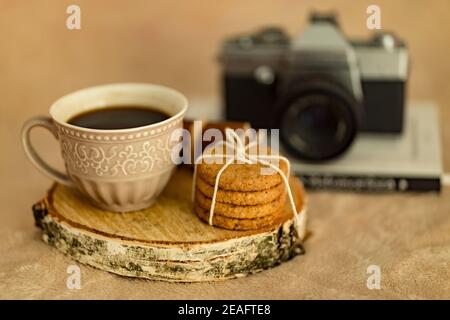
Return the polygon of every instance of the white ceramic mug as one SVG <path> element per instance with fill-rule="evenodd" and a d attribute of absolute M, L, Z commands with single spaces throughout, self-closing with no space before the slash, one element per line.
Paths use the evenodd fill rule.
<path fill-rule="evenodd" d="M 150 206 L 166 185 L 175 167 L 171 157 L 172 147 L 178 142 L 170 140 L 172 132 L 181 127 L 188 103 L 184 95 L 172 89 L 157 85 L 130 83 L 98 86 L 77 91 L 59 99 L 50 108 L 50 117 L 33 117 L 25 123 L 22 130 L 22 142 L 26 153 L 33 164 L 42 172 L 59 183 L 69 186 L 76 186 L 97 206 L 103 209 L 120 212 L 138 210 Z M 68 124 L 69 119 L 78 114 L 91 110 L 124 105 L 147 107 L 158 110 L 170 115 L 169 119 L 150 125 L 128 129 L 110 130 L 91 129 Z M 60 172 L 46 164 L 39 156 L 30 143 L 30 130 L 38 125 L 51 131 L 60 144 L 62 155 L 67 173 Z"/>

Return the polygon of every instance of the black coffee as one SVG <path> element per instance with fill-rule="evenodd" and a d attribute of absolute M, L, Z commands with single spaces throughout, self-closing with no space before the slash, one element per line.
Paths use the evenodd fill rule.
<path fill-rule="evenodd" d="M 169 116 L 162 112 L 148 107 L 132 106 L 113 106 L 115 107 L 110 107 L 92 110 L 78 114 L 71 118 L 68 122 L 69 124 L 85 128 L 106 130 L 125 129 L 144 126 L 160 122 L 169 118 Z"/>

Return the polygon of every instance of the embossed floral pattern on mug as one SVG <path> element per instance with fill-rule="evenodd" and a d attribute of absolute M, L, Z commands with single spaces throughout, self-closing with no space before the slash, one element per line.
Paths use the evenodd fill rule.
<path fill-rule="evenodd" d="M 143 139 L 136 141 L 131 141 L 125 144 L 112 142 L 101 144 L 95 143 L 95 144 L 63 136 L 61 138 L 62 154 L 68 167 L 68 171 L 73 174 L 90 176 L 95 175 L 98 177 L 129 177 L 135 175 L 141 175 L 147 173 L 156 174 L 173 167 L 170 156 L 173 147 L 175 143 L 170 139 L 170 134 L 166 133 L 154 138 L 151 140 Z"/>

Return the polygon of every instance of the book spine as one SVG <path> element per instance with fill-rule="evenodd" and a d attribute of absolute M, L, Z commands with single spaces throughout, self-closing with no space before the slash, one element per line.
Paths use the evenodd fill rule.
<path fill-rule="evenodd" d="M 373 192 L 408 192 L 435 191 L 439 192 L 441 189 L 441 182 L 439 177 L 391 177 L 387 176 L 383 177 L 377 176 L 359 176 L 337 175 L 305 174 L 297 174 L 307 188 L 312 189 L 339 190 L 348 191 Z"/>

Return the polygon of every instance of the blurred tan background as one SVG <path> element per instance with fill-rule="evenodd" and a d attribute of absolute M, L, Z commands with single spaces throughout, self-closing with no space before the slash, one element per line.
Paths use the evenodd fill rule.
<path fill-rule="evenodd" d="M 75 89 L 105 82 L 130 81 L 156 82 L 175 87 L 189 95 L 217 94 L 218 90 L 218 65 L 215 58 L 221 41 L 225 36 L 238 32 L 247 31 L 269 24 L 282 25 L 293 35 L 298 34 L 305 26 L 308 12 L 314 9 L 323 10 L 336 10 L 345 33 L 350 36 L 367 36 L 369 32 L 366 27 L 366 7 L 372 3 L 381 7 L 382 28 L 395 31 L 409 43 L 413 64 L 410 92 L 412 98 L 433 98 L 444 104 L 449 97 L 450 64 L 448 58 L 450 51 L 448 36 L 450 29 L 450 3 L 446 0 L 367 1 L 363 0 L 319 1 L 283 0 L 218 1 L 182 0 L 152 1 L 63 1 L 19 1 L 2 0 L 0 4 L 0 37 L 2 41 L 2 49 L 0 53 L 2 106 L 9 115 L 14 106 L 34 112 L 45 112 L 48 105 L 56 98 Z M 82 27 L 79 31 L 66 29 L 66 7 L 71 4 L 80 5 L 82 16 Z"/>
<path fill-rule="evenodd" d="M 22 277 L 23 286 L 12 291 L 16 297 L 33 297 L 34 293 L 26 294 L 25 277 L 34 275 L 33 268 L 46 272 L 42 265 L 19 271 L 18 265 L 27 265 L 27 256 L 35 251 L 36 242 L 41 254 L 47 254 L 47 248 L 37 240 L 39 236 L 34 228 L 30 208 L 32 203 L 42 197 L 51 182 L 32 167 L 23 154 L 19 140 L 20 127 L 27 118 L 39 114 L 47 115 L 50 104 L 60 96 L 80 88 L 104 83 L 134 81 L 158 83 L 174 87 L 183 92 L 190 98 L 205 96 L 219 97 L 219 68 L 216 58 L 221 40 L 228 35 L 257 28 L 269 24 L 276 24 L 286 28 L 291 35 L 301 32 L 306 24 L 308 13 L 312 10 L 334 10 L 338 13 L 341 26 L 347 36 L 368 36 L 369 32 L 366 27 L 366 7 L 372 3 L 381 6 L 382 29 L 393 30 L 408 42 L 412 59 L 412 71 L 408 91 L 409 99 L 435 100 L 440 106 L 446 170 L 450 170 L 450 129 L 446 124 L 450 117 L 450 39 L 450 0 L 414 0 L 378 1 L 354 0 L 329 1 L 273 0 L 229 1 L 171 0 L 160 1 L 76 0 L 69 1 L 53 0 L 0 0 L 0 144 L 2 148 L 0 163 L 0 201 L 7 206 L 1 210 L 1 246 L 0 276 L 9 280 L 2 285 L 14 286 L 14 275 Z M 448 196 L 445 191 L 437 201 L 434 195 L 414 200 L 408 196 L 393 196 L 397 205 L 401 204 L 415 208 L 422 203 L 427 204 L 425 210 L 436 210 L 436 225 L 444 226 L 441 210 L 449 210 Z M 48 133 L 36 132 L 37 147 L 51 163 L 60 163 L 57 145 Z M 81 7 L 81 30 L 67 30 L 66 25 L 66 9 L 72 3 Z M 379 203 L 378 198 L 346 196 L 343 206 L 356 204 Z M 326 194 L 312 196 L 326 202 L 344 199 Z M 26 255 L 4 256 L 5 252 L 16 252 L 18 247 L 29 248 Z M 335 288 L 328 293 L 343 297 L 350 296 L 336 294 Z M 422 279 L 424 285 L 434 285 L 427 279 Z M 382 210 L 391 204 L 386 202 Z M 51 259 L 58 260 L 56 253 Z"/>
<path fill-rule="evenodd" d="M 408 91 L 410 99 L 433 99 L 439 103 L 445 119 L 450 119 L 450 113 L 447 107 L 450 102 L 450 42 L 448 38 L 450 30 L 450 2 L 446 0 L 384 1 L 347 0 L 335 1 L 266 0 L 236 1 L 169 0 L 165 1 L 52 1 L 48 0 L 26 1 L 1 0 L 0 5 L 0 77 L 1 139 L 14 140 L 12 153 L 20 152 L 16 137 L 24 120 L 33 115 L 46 114 L 51 103 L 60 96 L 83 87 L 112 82 L 138 81 L 164 84 L 179 89 L 190 98 L 201 96 L 213 96 L 220 99 L 219 66 L 216 58 L 221 41 L 224 37 L 237 32 L 249 31 L 268 24 L 283 25 L 292 36 L 302 31 L 307 21 L 307 15 L 312 10 L 336 10 L 342 27 L 347 36 L 368 36 L 370 32 L 366 27 L 367 5 L 376 4 L 381 8 L 382 29 L 393 30 L 408 42 L 412 59 L 412 71 Z M 81 7 L 81 30 L 67 30 L 66 25 L 66 9 L 72 3 Z M 446 140 L 450 142 L 450 131 L 443 130 Z M 450 169 L 450 159 L 446 158 L 446 167 Z"/>

